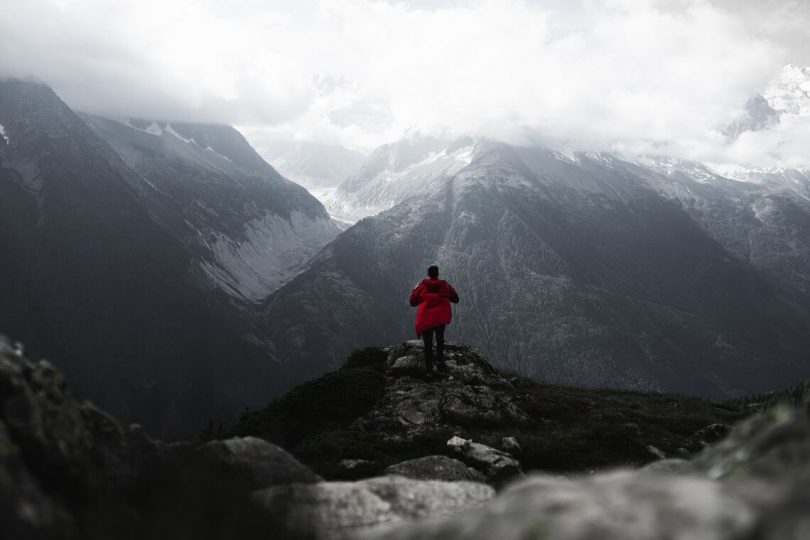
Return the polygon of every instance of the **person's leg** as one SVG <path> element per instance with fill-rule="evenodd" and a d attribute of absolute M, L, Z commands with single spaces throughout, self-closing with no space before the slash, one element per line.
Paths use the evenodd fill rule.
<path fill-rule="evenodd" d="M 436 360 L 437 364 L 440 369 L 445 369 L 445 363 L 443 354 L 444 346 L 444 339 L 445 325 L 443 324 L 434 329 L 436 333 Z"/>
<path fill-rule="evenodd" d="M 431 328 L 424 331 L 422 335 L 424 347 L 425 370 L 428 374 L 432 373 L 433 369 L 433 340 L 434 330 L 435 329 Z"/>

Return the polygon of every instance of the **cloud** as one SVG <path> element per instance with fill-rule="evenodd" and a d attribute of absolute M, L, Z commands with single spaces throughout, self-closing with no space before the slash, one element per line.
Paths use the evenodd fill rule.
<path fill-rule="evenodd" d="M 237 123 L 255 140 L 270 137 L 309 139 L 366 148 L 392 140 L 415 128 L 424 133 L 470 133 L 519 142 L 538 140 L 567 148 L 612 149 L 630 153 L 660 151 L 697 159 L 729 160 L 744 154 L 744 137 L 733 148 L 717 133 L 753 92 L 761 90 L 785 62 L 802 62 L 810 15 L 803 2 L 678 0 L 551 0 L 403 1 L 315 0 L 277 1 L 147 0 L 110 3 L 99 0 L 5 0 L 0 26 L 0 75 L 39 77 L 49 83 L 72 107 L 102 114 Z M 795 160 L 796 145 L 772 144 L 780 158 Z M 797 135 L 786 129 L 772 138 Z"/>

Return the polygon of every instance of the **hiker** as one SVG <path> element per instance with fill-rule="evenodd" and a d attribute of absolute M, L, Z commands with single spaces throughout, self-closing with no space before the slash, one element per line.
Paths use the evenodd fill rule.
<path fill-rule="evenodd" d="M 436 335 L 436 346 L 437 370 L 441 373 L 446 373 L 446 367 L 443 356 L 445 326 L 451 322 L 452 316 L 452 309 L 450 303 L 459 303 L 459 297 L 454 288 L 446 281 L 438 279 L 439 273 L 438 266 L 432 265 L 427 269 L 428 278 L 421 281 L 410 295 L 410 306 L 419 306 L 416 318 L 416 331 L 417 337 L 422 337 L 424 344 L 425 367 L 427 376 L 431 377 L 434 372 L 433 357 L 433 336 Z"/>

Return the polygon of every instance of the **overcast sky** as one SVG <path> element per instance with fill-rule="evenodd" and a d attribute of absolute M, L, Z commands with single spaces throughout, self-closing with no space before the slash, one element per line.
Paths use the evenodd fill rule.
<path fill-rule="evenodd" d="M 745 147 L 730 143 L 718 133 L 751 94 L 762 89 L 787 62 L 810 66 L 810 2 L 799 0 L 470 0 L 376 0 L 3 0 L 0 21 L 0 76 L 35 77 L 48 83 L 72 108 L 101 114 L 236 124 L 258 145 L 268 137 L 310 139 L 367 149 L 412 132 L 484 135 L 513 142 L 538 141 L 567 148 L 610 149 L 627 152 L 661 152 L 716 161 L 794 161 L 804 159 L 810 138 L 807 126 L 791 129 Z"/>

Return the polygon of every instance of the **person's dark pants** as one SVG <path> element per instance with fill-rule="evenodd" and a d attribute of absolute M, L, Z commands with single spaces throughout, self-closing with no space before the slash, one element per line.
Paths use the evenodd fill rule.
<path fill-rule="evenodd" d="M 445 325 L 444 324 L 425 330 L 422 335 L 424 346 L 424 354 L 426 370 L 429 373 L 433 371 L 433 336 L 436 335 L 436 358 L 440 367 L 444 367 L 444 359 L 443 355 L 444 343 L 444 337 Z"/>

